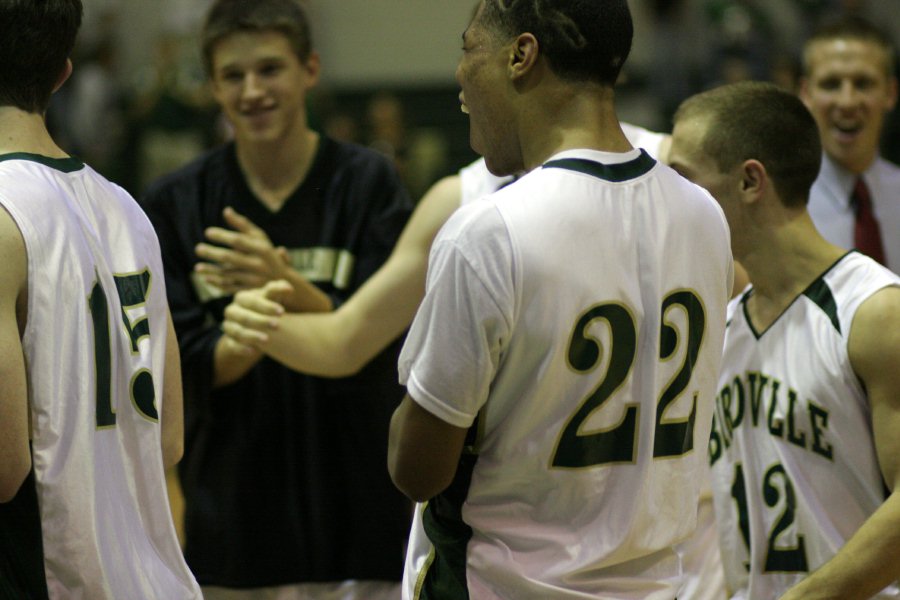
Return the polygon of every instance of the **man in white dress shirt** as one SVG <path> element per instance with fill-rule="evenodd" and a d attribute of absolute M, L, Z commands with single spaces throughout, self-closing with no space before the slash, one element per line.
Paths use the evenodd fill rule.
<path fill-rule="evenodd" d="M 804 73 L 800 95 L 817 122 L 824 150 L 822 168 L 810 194 L 809 211 L 816 226 L 828 241 L 844 248 L 857 248 L 896 272 L 900 272 L 900 168 L 879 156 L 879 143 L 886 116 L 896 105 L 898 90 L 890 40 L 873 25 L 859 18 L 845 18 L 821 28 L 807 41 L 804 51 Z"/>

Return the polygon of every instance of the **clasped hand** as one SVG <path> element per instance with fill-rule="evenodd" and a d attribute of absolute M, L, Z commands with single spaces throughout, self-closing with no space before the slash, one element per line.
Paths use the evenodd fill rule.
<path fill-rule="evenodd" d="M 285 306 L 280 302 L 294 291 L 288 281 L 278 280 L 267 283 L 261 288 L 240 291 L 236 294 L 232 303 L 226 308 L 222 328 L 225 334 L 236 342 L 247 348 L 261 349 L 269 340 L 269 333 L 279 328 L 279 319 L 285 312 Z"/>
<path fill-rule="evenodd" d="M 206 239 L 211 243 L 201 243 L 196 246 L 196 254 L 202 260 L 195 266 L 195 270 L 208 283 L 220 289 L 227 294 L 234 294 L 240 291 L 260 287 L 271 281 L 284 278 L 290 267 L 287 252 L 283 247 L 275 247 L 265 232 L 245 217 L 230 208 L 226 208 L 223 213 L 226 223 L 234 229 L 211 227 L 205 230 Z"/>

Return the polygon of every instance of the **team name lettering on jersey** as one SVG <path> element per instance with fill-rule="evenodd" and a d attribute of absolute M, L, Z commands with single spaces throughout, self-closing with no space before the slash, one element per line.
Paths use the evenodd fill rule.
<path fill-rule="evenodd" d="M 300 248 L 288 250 L 291 265 L 310 281 L 317 282 L 330 282 L 336 289 L 345 289 L 350 285 L 355 259 L 354 255 L 347 250 L 338 248 L 321 248 Z"/>
<path fill-rule="evenodd" d="M 777 378 L 757 372 L 747 372 L 742 376 L 737 376 L 720 390 L 716 398 L 716 410 L 714 415 L 709 448 L 711 466 L 722 456 L 723 446 L 727 450 L 731 445 L 735 428 L 746 426 L 766 428 L 771 435 L 817 454 L 829 460 L 833 460 L 833 448 L 826 438 L 830 413 L 809 399 L 804 401 L 794 389 L 784 385 Z"/>

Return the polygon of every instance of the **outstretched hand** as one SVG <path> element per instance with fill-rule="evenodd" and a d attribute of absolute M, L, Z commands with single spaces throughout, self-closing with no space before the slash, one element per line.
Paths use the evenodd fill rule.
<path fill-rule="evenodd" d="M 226 222 L 232 229 L 213 227 L 206 229 L 205 234 L 208 241 L 213 243 L 200 243 L 196 247 L 197 256 L 203 261 L 196 264 L 195 269 L 207 283 L 217 287 L 227 294 L 234 294 L 242 290 L 247 290 L 264 286 L 268 282 L 284 278 L 290 267 L 286 250 L 282 247 L 275 247 L 265 232 L 248 219 L 229 207 L 224 210 L 223 215 Z"/>
<path fill-rule="evenodd" d="M 225 334 L 239 344 L 252 348 L 261 348 L 269 341 L 268 333 L 278 329 L 280 318 L 286 312 L 283 303 L 295 290 L 287 281 L 278 280 L 270 282 L 259 288 L 241 291 L 236 294 L 233 301 L 225 310 L 222 328 Z"/>

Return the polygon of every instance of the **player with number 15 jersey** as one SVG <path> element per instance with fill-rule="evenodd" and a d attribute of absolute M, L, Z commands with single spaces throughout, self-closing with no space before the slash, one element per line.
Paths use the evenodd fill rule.
<path fill-rule="evenodd" d="M 28 373 L 33 471 L 10 504 L 3 505 L 0 592 L 13 588 L 32 597 L 110 599 L 199 599 L 201 593 L 182 557 L 170 514 L 165 486 L 160 421 L 164 408 L 164 362 L 170 329 L 158 241 L 149 222 L 132 197 L 74 158 L 55 158 L 20 152 L 0 156 L 0 206 L 12 217 L 27 250 L 27 321 L 21 337 Z"/>

